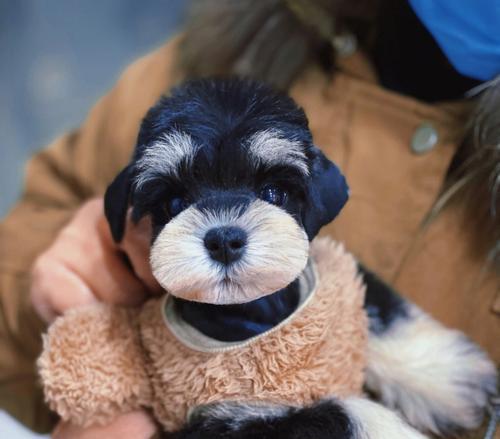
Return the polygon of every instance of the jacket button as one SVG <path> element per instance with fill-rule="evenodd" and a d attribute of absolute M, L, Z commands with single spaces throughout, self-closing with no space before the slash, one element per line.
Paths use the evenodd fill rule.
<path fill-rule="evenodd" d="M 439 138 L 437 131 L 432 124 L 428 122 L 424 122 L 416 128 L 411 140 L 411 148 L 414 153 L 418 154 L 422 154 L 434 148 L 438 142 Z"/>
<path fill-rule="evenodd" d="M 342 57 L 347 57 L 353 54 L 357 50 L 358 44 L 356 36 L 352 33 L 345 33 L 334 36 L 332 40 L 332 44 L 336 52 L 336 54 Z"/>

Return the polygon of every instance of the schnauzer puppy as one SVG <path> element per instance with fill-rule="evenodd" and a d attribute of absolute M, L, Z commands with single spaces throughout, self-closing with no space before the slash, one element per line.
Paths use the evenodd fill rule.
<path fill-rule="evenodd" d="M 228 341 L 245 340 L 278 324 L 293 312 L 299 301 L 296 279 L 307 264 L 309 243 L 323 226 L 333 220 L 348 198 L 347 184 L 337 167 L 314 145 L 304 112 L 287 96 L 277 93 L 265 85 L 246 80 L 194 80 L 180 86 L 150 110 L 143 122 L 133 159 L 109 187 L 105 199 L 106 214 L 115 240 L 122 240 L 127 209 L 131 206 L 134 221 L 149 214 L 153 225 L 151 260 L 153 273 L 161 285 L 175 296 L 175 305 L 185 321 L 213 339 Z M 460 333 L 445 329 L 416 307 L 400 297 L 371 273 L 361 267 L 367 284 L 366 307 L 370 320 L 370 335 L 366 387 L 387 406 L 398 411 L 414 427 L 441 434 L 474 427 L 479 423 L 489 393 L 495 390 L 495 369 L 484 354 Z M 214 404 L 197 410 L 183 430 L 175 434 L 177 438 L 383 438 L 422 437 L 389 409 L 363 398 L 350 398 L 341 401 L 331 398 L 301 409 L 282 406 L 260 406 L 231 403 Z"/>

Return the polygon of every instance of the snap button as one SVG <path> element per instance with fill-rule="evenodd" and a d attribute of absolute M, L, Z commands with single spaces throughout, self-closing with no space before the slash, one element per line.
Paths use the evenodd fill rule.
<path fill-rule="evenodd" d="M 353 54 L 357 49 L 358 44 L 357 39 L 355 35 L 351 33 L 342 33 L 344 34 L 335 35 L 332 40 L 332 44 L 338 56 L 347 57 Z"/>
<path fill-rule="evenodd" d="M 432 124 L 428 122 L 425 122 L 418 126 L 413 135 L 411 141 L 411 148 L 415 154 L 422 154 L 430 150 L 437 144 L 439 139 L 438 132 Z"/>

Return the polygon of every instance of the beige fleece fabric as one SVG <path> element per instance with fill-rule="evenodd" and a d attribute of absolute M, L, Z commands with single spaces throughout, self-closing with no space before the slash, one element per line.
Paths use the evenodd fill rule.
<path fill-rule="evenodd" d="M 151 408 L 157 420 L 169 431 L 183 426 L 189 410 L 201 404 L 230 400 L 304 405 L 327 396 L 343 397 L 361 393 L 367 335 L 367 319 L 363 309 L 364 287 L 353 258 L 341 245 L 328 238 L 314 240 L 311 246 L 311 257 L 316 265 L 318 276 L 316 289 L 303 305 L 286 321 L 267 332 L 230 348 L 199 350 L 185 344 L 173 334 L 165 322 L 163 299 L 150 299 L 140 310 L 126 310 L 122 308 L 102 305 L 72 310 L 55 321 L 44 338 L 44 349 L 38 364 L 47 402 L 63 419 L 83 425 L 108 422 L 115 415 L 141 406 Z"/>

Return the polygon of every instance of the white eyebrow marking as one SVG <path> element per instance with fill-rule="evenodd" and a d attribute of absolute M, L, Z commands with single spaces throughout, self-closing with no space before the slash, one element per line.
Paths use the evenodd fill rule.
<path fill-rule="evenodd" d="M 309 175 L 306 156 L 300 141 L 286 139 L 279 131 L 271 129 L 258 132 L 251 136 L 249 140 L 249 151 L 251 155 L 261 163 L 268 165 L 288 165 L 297 168 L 305 175 Z"/>
<path fill-rule="evenodd" d="M 136 187 L 140 188 L 144 183 L 152 178 L 162 175 L 178 176 L 178 167 L 184 161 L 191 162 L 198 149 L 193 143 L 190 135 L 179 131 L 173 131 L 163 135 L 160 139 L 147 147 L 143 155 L 136 163 L 136 167 L 139 172 L 135 180 Z"/>

